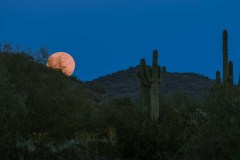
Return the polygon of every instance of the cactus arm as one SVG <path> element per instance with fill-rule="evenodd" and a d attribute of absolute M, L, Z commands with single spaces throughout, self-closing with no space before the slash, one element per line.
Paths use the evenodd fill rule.
<path fill-rule="evenodd" d="M 153 56 L 152 67 L 157 67 L 158 65 L 158 51 L 156 50 L 153 51 Z"/>
<path fill-rule="evenodd" d="M 220 72 L 221 71 L 216 71 L 216 83 L 219 84 L 221 83 Z"/>
<path fill-rule="evenodd" d="M 145 73 L 144 75 L 143 71 L 139 70 L 137 72 L 137 76 L 141 79 L 141 83 L 146 86 L 150 87 L 151 86 L 151 82 L 150 84 L 146 78 Z"/>
<path fill-rule="evenodd" d="M 160 83 L 162 81 L 161 76 L 161 68 L 162 67 L 158 66 L 158 78 L 159 76 L 158 83 Z"/>
<path fill-rule="evenodd" d="M 167 67 L 163 66 L 161 72 L 161 78 L 160 76 L 161 81 L 163 81 L 165 77 L 166 73 L 166 68 Z"/>
<path fill-rule="evenodd" d="M 147 66 L 145 66 L 146 79 L 147 79 L 149 83 L 153 83 L 153 79 L 151 73 L 151 67 Z"/>
<path fill-rule="evenodd" d="M 140 65 L 140 69 L 138 73 L 137 71 L 137 74 L 142 81 L 142 84 L 146 86 L 149 86 L 149 88 L 151 84 L 148 80 L 146 76 L 145 70 L 146 66 L 146 64 L 145 59 L 141 59 Z"/>
<path fill-rule="evenodd" d="M 165 75 L 167 71 L 166 67 L 164 65 L 162 68 L 162 74 Z"/>

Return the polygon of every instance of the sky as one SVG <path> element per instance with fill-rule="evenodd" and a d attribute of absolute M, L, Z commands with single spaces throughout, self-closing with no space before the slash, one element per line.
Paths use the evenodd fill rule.
<path fill-rule="evenodd" d="M 50 53 L 61 51 L 69 53 L 75 59 L 76 67 L 74 73 L 80 80 L 87 81 L 121 70 L 138 65 L 141 58 L 145 58 L 148 64 L 151 64 L 152 58 L 152 50 L 157 49 L 159 53 L 159 64 L 167 67 L 167 71 L 172 72 L 192 72 L 204 75 L 215 80 L 215 70 L 220 70 L 222 75 L 222 31 L 227 28 L 229 35 L 229 59 L 233 61 L 234 65 L 234 70 L 235 84 L 237 81 L 240 70 L 240 0 L 20 0 L 0 0 L 0 43 L 10 42 L 14 45 L 19 45 L 23 48 L 30 48 L 36 50 L 42 46 L 47 47 Z"/>

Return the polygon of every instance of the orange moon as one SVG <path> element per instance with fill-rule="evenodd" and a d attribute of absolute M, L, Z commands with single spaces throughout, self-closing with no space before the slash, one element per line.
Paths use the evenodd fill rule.
<path fill-rule="evenodd" d="M 54 69 L 59 70 L 66 75 L 70 76 L 74 72 L 75 66 L 75 62 L 71 55 L 65 52 L 57 52 L 53 54 L 48 58 L 47 65 L 47 66 Z"/>

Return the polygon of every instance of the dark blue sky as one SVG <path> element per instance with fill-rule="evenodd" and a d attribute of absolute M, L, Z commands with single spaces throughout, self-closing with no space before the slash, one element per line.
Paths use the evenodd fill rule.
<path fill-rule="evenodd" d="M 153 49 L 158 49 L 160 65 L 165 65 L 170 72 L 196 72 L 207 76 L 211 78 L 215 78 L 215 72 L 218 68 L 222 72 L 222 32 L 224 28 L 228 29 L 229 35 L 229 59 L 233 60 L 235 72 L 235 83 L 240 71 L 240 0 L 0 0 L 0 42 L 10 42 L 15 45 L 19 45 L 25 48 L 37 49 L 41 46 L 48 46 L 50 52 L 63 51 L 67 52 L 72 55 L 76 62 L 76 66 L 74 74 L 82 80 L 88 80 L 123 69 L 137 65 L 142 57 L 146 58 L 147 62 L 151 63 Z"/>

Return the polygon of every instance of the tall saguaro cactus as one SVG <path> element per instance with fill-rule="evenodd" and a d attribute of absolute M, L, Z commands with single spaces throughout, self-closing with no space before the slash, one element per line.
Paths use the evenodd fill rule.
<path fill-rule="evenodd" d="M 228 67 L 228 34 L 227 30 L 224 30 L 223 33 L 223 83 L 227 83 L 228 81 L 228 70 L 229 72 Z"/>
<path fill-rule="evenodd" d="M 152 65 L 151 67 L 146 65 L 146 63 L 145 59 L 141 59 L 140 65 L 140 69 L 137 73 L 137 74 L 141 81 L 141 97 L 142 109 L 145 113 L 146 112 L 150 113 L 151 117 L 156 120 L 159 118 L 159 92 L 160 82 L 162 79 L 166 71 L 166 67 L 162 67 L 162 70 L 161 68 L 158 64 L 158 54 L 157 50 L 154 50 L 153 53 L 153 58 Z"/>
<path fill-rule="evenodd" d="M 224 85 L 227 87 L 232 87 L 233 85 L 233 63 L 232 61 L 228 61 L 228 34 L 227 30 L 224 30 L 223 33 L 223 80 L 222 80 Z M 216 80 L 217 84 L 220 84 L 221 82 L 220 73 L 218 70 L 216 73 Z"/>

